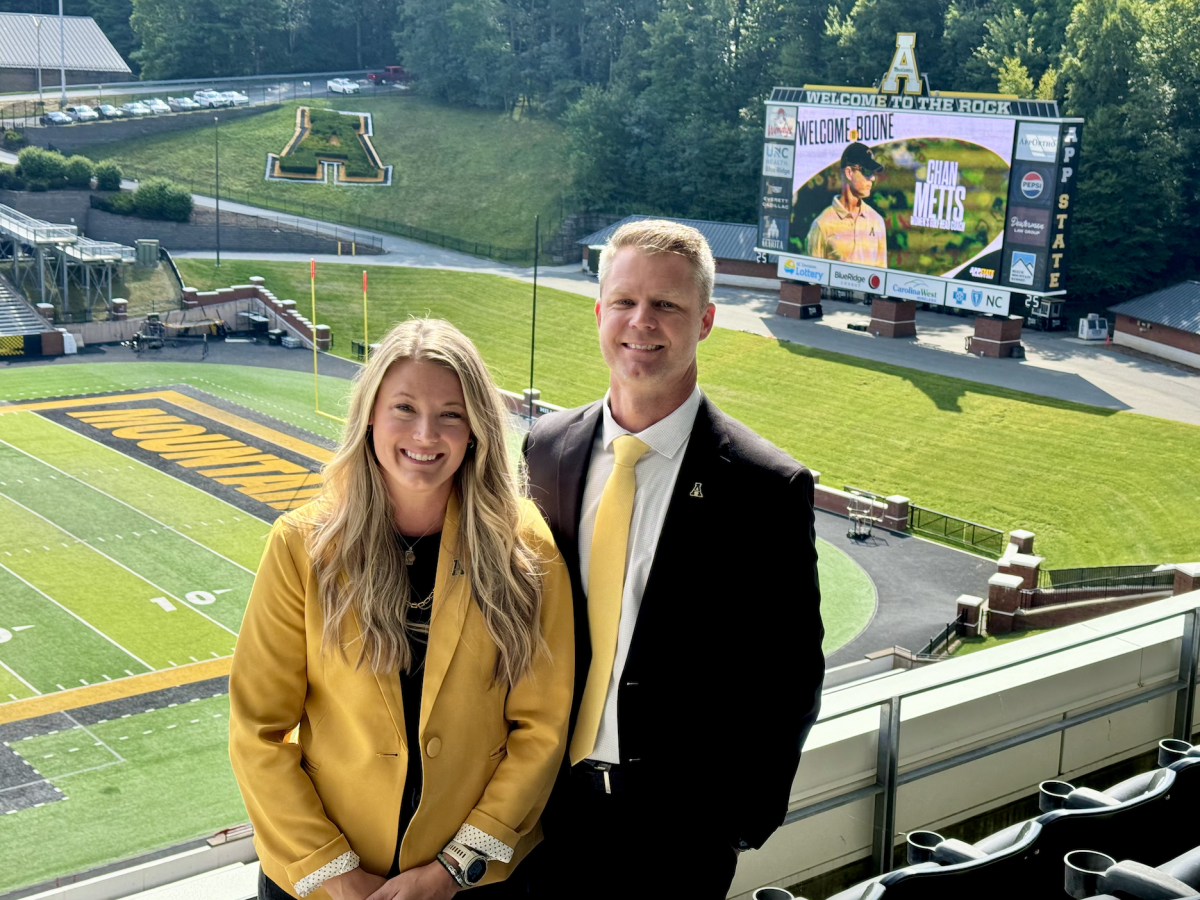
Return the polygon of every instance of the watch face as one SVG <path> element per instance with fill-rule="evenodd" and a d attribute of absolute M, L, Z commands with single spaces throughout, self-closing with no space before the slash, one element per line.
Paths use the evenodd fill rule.
<path fill-rule="evenodd" d="M 465 880 L 470 884 L 474 884 L 483 878 L 486 873 L 487 865 L 486 860 L 481 859 L 477 859 L 468 866 L 465 875 Z"/>

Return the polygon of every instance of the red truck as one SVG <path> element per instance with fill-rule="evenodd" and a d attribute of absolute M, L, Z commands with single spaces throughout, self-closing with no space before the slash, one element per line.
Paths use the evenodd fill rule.
<path fill-rule="evenodd" d="M 370 73 L 366 76 L 368 80 L 376 84 L 394 84 L 405 83 L 409 81 L 411 77 L 401 65 L 392 65 L 390 66 L 385 66 L 382 70 Z"/>

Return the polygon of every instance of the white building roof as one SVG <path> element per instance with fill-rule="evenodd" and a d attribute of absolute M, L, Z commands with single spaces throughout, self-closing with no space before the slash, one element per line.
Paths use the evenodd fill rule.
<path fill-rule="evenodd" d="M 60 66 L 59 17 L 46 15 L 40 16 L 24 13 L 0 13 L 0 69 L 36 69 L 38 65 L 38 28 L 34 18 L 41 20 L 40 57 L 42 69 L 54 69 Z M 67 16 L 63 18 L 63 58 L 66 69 L 74 71 L 105 72 L 130 74 L 131 70 L 91 17 Z"/>

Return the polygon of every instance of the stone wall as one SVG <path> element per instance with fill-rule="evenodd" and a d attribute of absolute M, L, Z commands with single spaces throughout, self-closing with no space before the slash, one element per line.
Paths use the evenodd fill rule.
<path fill-rule="evenodd" d="M 214 226 L 140 219 L 136 217 L 120 216 L 93 209 L 88 218 L 87 236 L 97 240 L 110 241 L 132 246 L 137 239 L 152 238 L 159 240 L 161 246 L 170 250 L 216 250 L 216 234 Z M 258 228 L 221 226 L 221 247 L 227 251 L 308 253 L 313 254 L 337 254 L 339 241 L 310 233 L 273 230 L 268 222 Z M 349 252 L 349 247 L 343 242 L 343 252 Z"/>
<path fill-rule="evenodd" d="M 26 129 L 25 133 L 31 144 L 43 147 L 53 147 L 67 156 L 89 146 L 213 126 L 213 115 L 219 115 L 221 124 L 258 115 L 279 107 L 273 106 L 246 107 L 205 110 L 148 116 L 131 119 L 106 120 L 63 126 Z"/>
<path fill-rule="evenodd" d="M 82 231 L 86 230 L 88 216 L 91 211 L 90 198 L 93 192 L 82 190 L 69 190 L 38 192 L 0 190 L 0 204 L 14 208 L 30 216 L 56 224 L 75 225 Z"/>

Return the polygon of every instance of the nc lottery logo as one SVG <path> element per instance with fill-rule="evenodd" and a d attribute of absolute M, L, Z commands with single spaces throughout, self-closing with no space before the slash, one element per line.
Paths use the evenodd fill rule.
<path fill-rule="evenodd" d="M 797 265 L 796 260 L 789 258 L 785 258 L 783 261 L 783 270 L 786 275 L 794 277 L 797 273 Z"/>

